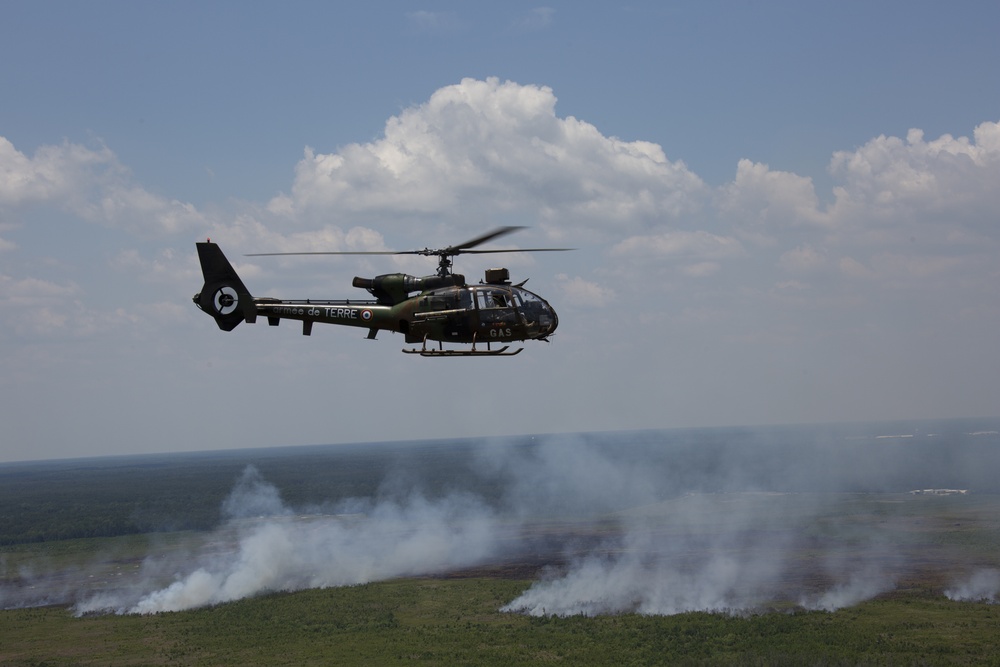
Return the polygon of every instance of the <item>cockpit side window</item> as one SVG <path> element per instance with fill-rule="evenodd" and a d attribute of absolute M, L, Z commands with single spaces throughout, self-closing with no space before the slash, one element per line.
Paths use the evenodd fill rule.
<path fill-rule="evenodd" d="M 475 292 L 480 326 L 488 328 L 503 327 L 509 327 L 518 323 L 518 312 L 514 309 L 511 289 L 492 286 L 482 286 L 476 288 Z"/>
<path fill-rule="evenodd" d="M 496 288 L 481 288 L 476 290 L 477 304 L 480 310 L 499 308 L 510 308 L 512 305 L 511 294 L 505 290 Z"/>

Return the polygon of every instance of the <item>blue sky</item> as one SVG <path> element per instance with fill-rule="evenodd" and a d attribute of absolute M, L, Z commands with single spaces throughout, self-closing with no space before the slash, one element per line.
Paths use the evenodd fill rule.
<path fill-rule="evenodd" d="M 1000 88 L 997 83 L 999 6 L 991 2 L 787 2 L 481 3 L 19 2 L 6 2 L 0 30 L 0 326 L 0 460 L 298 444 L 684 426 L 995 416 L 1000 399 L 998 217 L 1000 203 Z M 513 274 L 554 303 L 562 324 L 552 344 L 529 344 L 520 357 L 504 360 L 428 360 L 401 355 L 399 335 L 366 342 L 354 329 L 324 328 L 305 338 L 293 327 L 241 326 L 226 335 L 189 302 L 201 285 L 193 243 L 210 235 L 233 258 L 253 293 L 291 298 L 361 298 L 350 278 L 399 271 L 431 274 L 433 265 L 414 258 L 264 259 L 241 255 L 272 250 L 408 249 L 459 243 L 503 223 L 528 225 L 510 244 L 573 246 L 576 253 L 503 257 Z M 457 269 L 476 277 L 486 264 L 462 257 Z"/>

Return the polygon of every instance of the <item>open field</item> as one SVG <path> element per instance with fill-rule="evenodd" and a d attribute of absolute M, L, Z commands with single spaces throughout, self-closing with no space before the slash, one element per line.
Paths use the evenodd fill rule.
<path fill-rule="evenodd" d="M 262 596 L 209 608 L 147 616 L 90 616 L 76 619 L 61 606 L 0 611 L 0 663 L 12 667 L 47 665 L 473 665 L 923 665 L 1000 665 L 1000 605 L 950 601 L 941 596 L 917 592 L 897 593 L 834 612 L 769 613 L 739 617 L 698 612 L 670 616 L 532 617 L 496 611 L 528 585 L 526 581 L 490 578 L 444 579 L 417 578 L 348 587 Z"/>
<path fill-rule="evenodd" d="M 917 496 L 908 494 L 798 494 L 733 493 L 729 494 L 696 494 L 592 518 L 517 520 L 499 518 L 492 527 L 494 552 L 471 563 L 428 570 L 430 576 L 530 580 L 564 571 L 577 561 L 592 558 L 612 560 L 641 549 L 625 539 L 629 531 L 642 534 L 641 555 L 647 560 L 662 558 L 683 574 L 698 574 L 703 561 L 721 554 L 739 563 L 781 559 L 780 574 L 767 580 L 769 592 L 754 597 L 763 605 L 786 608 L 797 605 L 804 594 L 815 594 L 836 584 L 844 569 L 865 567 L 885 590 L 910 590 L 934 595 L 981 570 L 1000 570 L 1000 495 Z M 166 586 L 197 565 L 246 557 L 241 547 L 247 535 L 274 525 L 320 533 L 331 525 L 363 526 L 374 521 L 360 517 L 308 515 L 280 518 L 231 521 L 212 531 L 188 531 L 29 543 L 0 547 L 0 607 L 75 604 L 91 595 L 144 587 L 147 591 Z M 390 526 L 390 531 L 419 530 L 419 526 Z"/>
<path fill-rule="evenodd" d="M 442 664 L 1000 665 L 1000 495 L 995 473 L 1000 441 L 994 430 L 913 441 L 907 436 L 824 437 L 817 445 L 794 429 L 749 436 L 731 431 L 571 439 L 540 444 L 528 438 L 498 447 L 462 442 L 211 454 L 192 457 L 0 465 L 0 665 Z"/>
<path fill-rule="evenodd" d="M 75 614 L 65 604 L 0 611 L 0 665 L 308 665 L 487 664 L 898 665 L 1000 665 L 1000 604 L 949 600 L 944 593 L 958 579 L 979 568 L 1000 568 L 1000 496 L 923 497 L 906 494 L 850 494 L 825 503 L 822 517 L 806 510 L 810 499 L 801 495 L 727 494 L 708 497 L 687 497 L 627 511 L 649 520 L 661 537 L 681 539 L 696 552 L 683 561 L 696 573 L 698 560 L 709 556 L 693 547 L 692 532 L 707 537 L 725 533 L 740 514 L 730 506 L 735 503 L 759 517 L 778 511 L 787 519 L 796 507 L 812 522 L 799 544 L 787 554 L 780 588 L 760 608 L 735 614 L 695 612 L 666 615 L 619 614 L 536 616 L 501 611 L 548 571 L 562 569 L 580 553 L 610 555 L 619 526 L 613 517 L 599 521 L 541 521 L 518 526 L 508 537 L 533 546 L 502 559 L 438 575 L 286 593 L 267 593 L 220 605 L 153 615 Z M 188 555 L 205 543 L 206 534 L 188 532 L 7 546 L 4 550 L 6 584 L 14 584 L 23 565 L 45 562 L 63 577 L 50 582 L 53 592 L 128 585 L 146 559 Z M 892 577 L 893 587 L 858 603 L 832 611 L 803 609 L 796 596 L 823 591 L 832 583 L 821 556 L 831 541 L 851 543 L 850 562 L 877 564 Z M 702 503 L 698 526 L 690 525 L 683 504 Z M 873 529 L 884 531 L 884 541 L 858 540 Z M 752 542 L 735 556 L 750 559 L 760 543 Z"/>

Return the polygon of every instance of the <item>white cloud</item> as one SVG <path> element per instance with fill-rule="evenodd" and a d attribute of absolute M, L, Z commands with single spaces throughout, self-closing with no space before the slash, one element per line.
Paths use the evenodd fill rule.
<path fill-rule="evenodd" d="M 806 244 L 783 253 L 779 259 L 779 264 L 783 269 L 794 272 L 807 272 L 826 267 L 827 259 L 824 254 L 810 245 Z"/>
<path fill-rule="evenodd" d="M 115 170 L 117 166 L 110 150 L 102 146 L 96 149 L 90 149 L 67 142 L 57 146 L 51 145 L 40 147 L 33 158 L 28 157 L 16 149 L 8 139 L 0 136 L 0 205 L 11 206 L 57 199 L 70 199 L 86 188 L 93 179 L 93 174 L 109 169 Z"/>
<path fill-rule="evenodd" d="M 19 279 L 4 275 L 0 275 L 0 303 L 3 307 L 16 306 L 24 306 L 32 304 L 41 305 L 51 305 L 59 303 L 78 294 L 80 290 L 79 286 L 72 284 L 61 285 L 53 282 L 30 277 Z"/>
<path fill-rule="evenodd" d="M 21 338 L 23 343 L 31 343 L 43 338 L 52 339 L 58 338 L 79 340 L 96 335 L 119 330 L 123 325 L 134 324 L 139 320 L 120 307 L 108 311 L 106 302 L 87 303 L 87 287 L 71 281 L 61 282 L 33 277 L 15 277 L 0 274 L 0 330 Z M 16 347 L 10 351 L 16 356 Z"/>
<path fill-rule="evenodd" d="M 83 290 L 75 283 L 62 284 L 32 277 L 17 278 L 7 275 L 0 275 L 0 323 L 3 329 L 18 336 L 31 336 L 48 335 L 56 331 L 64 330 L 72 319 L 78 317 L 80 313 L 79 305 L 76 300 Z"/>
<path fill-rule="evenodd" d="M 644 257 L 719 260 L 741 256 L 745 252 L 742 243 L 733 237 L 721 236 L 705 231 L 688 231 L 681 230 L 664 232 L 659 234 L 629 237 L 615 245 L 611 250 L 612 257 Z"/>
<path fill-rule="evenodd" d="M 854 278 L 870 278 L 874 276 L 873 271 L 861 262 L 851 257 L 844 257 L 839 260 L 838 265 L 841 272 L 845 275 Z"/>
<path fill-rule="evenodd" d="M 88 221 L 145 233 L 172 233 L 205 224 L 205 218 L 192 205 L 158 196 L 133 183 L 129 172 L 106 145 L 90 148 L 69 142 L 41 146 L 32 158 L 17 150 L 8 139 L 0 136 L 0 209 L 37 205 L 51 205 L 70 212 Z"/>
<path fill-rule="evenodd" d="M 463 23 L 455 12 L 437 12 L 425 10 L 416 10 L 405 14 L 412 28 L 421 33 L 438 34 L 452 32 L 461 28 Z"/>
<path fill-rule="evenodd" d="M 878 136 L 854 151 L 835 152 L 830 165 L 830 173 L 844 182 L 834 192 L 836 200 L 831 212 L 838 225 L 846 227 L 873 225 L 897 228 L 900 236 L 913 229 L 918 229 L 933 242 L 947 242 L 949 236 L 954 239 L 955 227 L 969 226 L 977 231 L 970 239 L 987 230 L 995 238 L 995 227 L 986 216 L 1000 208 L 1000 152 L 1000 123 L 984 122 L 974 130 L 974 142 L 965 137 L 955 138 L 948 134 L 927 142 L 921 130 L 911 129 L 905 138 Z M 897 235 L 882 237 L 894 241 Z"/>
<path fill-rule="evenodd" d="M 671 162 L 658 144 L 607 137 L 592 125 L 572 117 L 558 118 L 552 89 L 492 79 L 468 80 L 436 90 L 427 101 L 388 119 L 382 138 L 326 154 L 308 147 L 296 168 L 292 191 L 273 197 L 265 208 L 236 226 L 249 243 L 278 250 L 354 249 L 342 228 L 329 226 L 332 211 L 345 230 L 350 223 L 366 233 L 363 249 L 385 249 L 381 234 L 411 230 L 415 219 L 432 216 L 437 222 L 472 234 L 500 221 L 538 224 L 559 243 L 610 245 L 614 260 L 668 261 L 676 274 L 696 278 L 717 275 L 725 265 L 740 262 L 746 281 L 758 280 L 761 295 L 781 277 L 762 273 L 769 267 L 799 273 L 827 270 L 827 287 L 835 287 L 837 276 L 902 282 L 960 271 L 949 258 L 988 251 L 995 244 L 996 230 L 987 223 L 997 206 L 1000 124 L 984 123 L 975 129 L 975 142 L 947 135 L 929 142 L 916 130 L 903 139 L 879 137 L 854 150 L 837 153 L 831 161 L 831 175 L 838 181 L 832 205 L 822 206 L 811 179 L 746 159 L 739 161 L 733 181 L 712 191 L 682 162 Z M 887 251 L 899 256 L 888 273 L 873 256 Z M 378 233 L 363 223 L 378 214 Z"/>
<path fill-rule="evenodd" d="M 623 260 L 665 264 L 677 275 L 698 278 L 720 275 L 724 267 L 738 264 L 741 278 L 760 295 L 791 273 L 824 271 L 825 287 L 838 288 L 837 280 L 865 278 L 871 288 L 923 288 L 925 281 L 959 281 L 972 285 L 998 244 L 994 213 L 1000 205 L 1000 123 L 986 122 L 974 129 L 974 140 L 948 135 L 928 141 L 920 130 L 911 130 L 905 139 L 878 136 L 855 150 L 834 154 L 830 173 L 838 181 L 832 205 L 821 206 L 811 178 L 740 159 L 733 182 L 712 190 L 681 161 L 670 161 L 659 144 L 608 137 L 586 121 L 556 115 L 556 97 L 550 88 L 493 79 L 468 79 L 435 91 L 428 100 L 388 119 L 382 138 L 325 153 L 306 147 L 291 189 L 261 204 L 243 203 L 241 210 L 209 218 L 189 203 L 157 195 L 136 182 L 109 148 L 69 143 L 42 147 L 29 157 L 0 137 L 0 209 L 50 204 L 87 220 L 145 236 L 202 228 L 233 252 L 396 249 L 399 233 L 430 226 L 420 218 L 431 217 L 457 239 L 507 221 L 538 225 L 559 244 L 608 246 L 615 265 L 591 267 L 624 280 Z M 195 264 L 158 256 L 147 248 L 141 256 L 119 256 L 118 268 L 163 282 L 197 269 Z M 565 298 L 593 304 L 607 303 L 620 284 L 599 286 L 579 278 L 564 282 Z M 251 276 L 286 264 L 244 259 L 241 268 Z M 393 259 L 394 269 L 420 273 L 425 264 Z M 18 252 L 15 242 L 0 238 L 0 250 Z M 630 287 L 627 294 L 642 298 L 643 285 Z M 389 249 L 382 233 L 394 235 Z"/>
<path fill-rule="evenodd" d="M 555 276 L 561 291 L 561 301 L 568 305 L 590 307 L 605 307 L 615 298 L 615 292 L 611 289 L 586 280 L 578 276 L 571 278 L 565 274 Z"/>
<path fill-rule="evenodd" d="M 536 7 L 527 11 L 518 18 L 513 25 L 515 29 L 522 32 L 532 32 L 542 30 L 550 26 L 552 22 L 556 10 L 550 7 Z"/>
<path fill-rule="evenodd" d="M 629 142 L 602 135 L 594 126 L 571 117 L 562 119 L 555 115 L 556 98 L 548 87 L 524 86 L 492 78 L 485 81 L 471 79 L 437 90 L 425 104 L 409 108 L 386 123 L 384 137 L 368 144 L 352 144 L 330 155 L 307 148 L 297 168 L 292 193 L 274 198 L 270 209 L 299 215 L 360 212 L 430 213 L 461 218 L 472 210 L 540 216 L 546 220 L 606 230 L 608 225 L 633 226 L 698 210 L 708 193 L 704 183 L 682 163 L 668 161 L 659 145 L 641 141 Z"/>
<path fill-rule="evenodd" d="M 466 79 L 387 120 L 383 137 L 330 151 L 306 149 L 287 192 L 256 202 L 221 201 L 206 215 L 173 193 L 160 197 L 152 184 L 139 183 L 108 147 L 62 143 L 26 154 L 0 139 L 0 250 L 4 250 L 0 295 L 10 368 L 34 342 L 73 342 L 89 335 L 94 351 L 106 344 L 111 359 L 129 336 L 141 337 L 150 349 L 182 349 L 209 356 L 235 345 L 307 361 L 280 366 L 294 385 L 309 389 L 315 360 L 339 354 L 352 364 L 391 364 L 394 373 L 420 373 L 391 357 L 400 340 L 380 335 L 381 351 L 356 353 L 349 345 L 362 337 L 324 329 L 332 347 L 258 327 L 220 335 L 189 301 L 202 282 L 190 230 L 220 242 L 254 293 L 284 297 L 340 298 L 351 295 L 350 277 L 400 270 L 420 275 L 434 270 L 425 258 L 315 261 L 244 258 L 242 252 L 394 249 L 460 242 L 499 224 L 532 224 L 524 245 L 579 247 L 581 252 L 510 258 L 544 265 L 540 291 L 565 318 L 559 345 L 537 358 L 543 365 L 576 346 L 607 349 L 608 369 L 631 365 L 648 387 L 660 387 L 668 364 L 692 377 L 692 397 L 712 398 L 683 406 L 695 414 L 721 391 L 733 394 L 726 419 L 781 415 L 779 408 L 746 406 L 747 386 L 794 386 L 806 367 L 837 395 L 837 373 L 881 396 L 894 377 L 933 379 L 926 386 L 945 387 L 931 361 L 947 348 L 954 375 L 982 373 L 963 402 L 984 405 L 996 383 L 979 360 L 989 358 L 1000 311 L 996 297 L 998 239 L 1000 123 L 982 123 L 968 140 L 947 135 L 931 141 L 915 130 L 904 138 L 880 137 L 833 156 L 830 175 L 838 189 L 818 196 L 811 178 L 742 159 L 731 183 L 713 189 L 655 142 L 612 138 L 583 120 L 556 115 L 556 96 L 547 87 Z M 83 233 L 52 247 L 23 220 L 11 225 L 11 215 L 63 224 L 71 218 L 105 225 L 91 245 L 74 246 Z M 603 309 L 594 326 L 575 326 L 566 309 Z M 629 311 L 648 324 L 624 336 L 612 324 Z M 732 385 L 697 376 L 702 369 L 731 368 Z M 634 357 L 630 350 L 666 338 L 677 343 Z M 461 272 L 473 277 L 478 257 L 460 257 Z M 64 359 L 82 363 L 93 357 L 65 347 Z M 351 431 L 338 438 L 376 437 Z M 297 402 L 312 400 L 312 393 L 294 394 Z M 199 324 L 185 332 L 186 317 Z"/>
<path fill-rule="evenodd" d="M 874 270 L 884 277 L 894 280 L 910 281 L 914 279 L 941 278 L 954 271 L 962 269 L 968 260 L 963 257 L 940 257 L 888 252 L 875 255 L 872 260 Z"/>
<path fill-rule="evenodd" d="M 721 267 L 720 263 L 705 261 L 681 266 L 678 270 L 684 275 L 694 278 L 701 278 L 710 276 L 718 272 Z"/>
<path fill-rule="evenodd" d="M 818 209 L 818 199 L 811 179 L 788 172 L 773 171 L 766 165 L 742 158 L 738 164 L 735 178 L 733 182 L 720 188 L 717 203 L 720 214 L 738 226 L 767 225 L 780 228 L 804 225 L 822 225 L 827 223 L 826 216 Z"/>

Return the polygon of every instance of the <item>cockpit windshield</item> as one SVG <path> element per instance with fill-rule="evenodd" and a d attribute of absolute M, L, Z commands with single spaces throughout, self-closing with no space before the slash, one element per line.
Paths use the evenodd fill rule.
<path fill-rule="evenodd" d="M 478 326 L 497 331 L 504 329 L 523 332 L 527 338 L 539 338 L 547 336 L 555 330 L 557 323 L 555 314 L 549 304 L 540 297 L 522 288 L 509 285 L 486 285 L 454 287 L 431 291 L 422 296 L 420 302 L 420 312 L 468 312 Z"/>
<path fill-rule="evenodd" d="M 529 332 L 533 335 L 546 335 L 554 331 L 557 323 L 554 312 L 547 302 L 533 293 L 518 287 L 511 288 L 515 303 L 522 315 Z"/>

